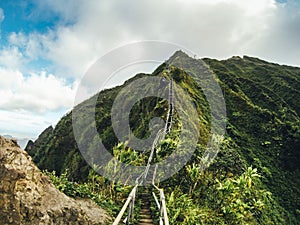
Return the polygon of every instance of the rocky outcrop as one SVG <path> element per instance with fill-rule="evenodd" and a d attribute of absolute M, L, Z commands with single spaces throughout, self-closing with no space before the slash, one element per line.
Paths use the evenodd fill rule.
<path fill-rule="evenodd" d="M 26 225 L 39 224 L 62 224 L 108 224 L 110 218 L 105 211 L 89 200 L 76 200 L 69 197 L 57 190 L 48 177 L 43 174 L 34 164 L 30 156 L 18 146 L 15 140 L 6 139 L 0 136 L 0 224 L 22 224 Z"/>

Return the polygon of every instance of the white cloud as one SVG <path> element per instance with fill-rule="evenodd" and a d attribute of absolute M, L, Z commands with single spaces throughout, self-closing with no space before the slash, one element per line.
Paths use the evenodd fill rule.
<path fill-rule="evenodd" d="M 48 112 L 42 115 L 31 112 L 25 111 L 16 111 L 18 112 L 10 111 L 0 110 L 0 135 L 11 135 L 18 138 L 27 138 L 34 139 L 46 128 L 51 125 L 55 125 L 58 121 L 59 116 L 63 113 L 63 111 L 57 112 Z"/>
<path fill-rule="evenodd" d="M 63 114 L 73 106 L 74 97 L 76 88 L 75 84 L 73 85 L 67 85 L 65 80 L 58 78 L 51 74 L 46 74 L 44 71 L 39 74 L 32 74 L 28 76 L 24 76 L 20 71 L 0 67 L 0 134 L 8 134 L 18 138 L 36 138 L 44 129 L 50 125 L 55 125 Z"/>
<path fill-rule="evenodd" d="M 158 0 L 146 1 L 133 0 L 129 1 L 104 0 L 100 1 L 68 0 L 48 0 L 40 1 L 34 0 L 38 5 L 36 14 L 48 16 L 55 12 L 62 18 L 51 31 L 41 34 L 36 31 L 31 33 L 11 33 L 8 40 L 10 45 L 0 49 L 0 108 L 6 112 L 10 110 L 13 114 L 24 110 L 32 116 L 47 111 L 55 112 L 62 108 L 71 108 L 75 90 L 74 85 L 66 84 L 65 78 L 80 79 L 92 63 L 110 50 L 120 45 L 142 40 L 159 40 L 177 43 L 197 53 L 199 57 L 226 58 L 235 55 L 249 54 L 274 61 L 290 64 L 300 65 L 300 47 L 299 43 L 300 31 L 300 16 L 298 3 L 292 0 L 285 4 L 279 4 L 272 0 L 168 0 L 162 1 Z M 29 62 L 38 65 L 38 59 L 52 61 L 52 72 L 41 72 L 43 69 L 34 73 L 28 67 Z M 4 12 L 0 9 L 0 23 L 4 18 Z M 30 76 L 23 76 L 29 72 Z"/>
<path fill-rule="evenodd" d="M 49 40 L 53 39 L 53 32 L 50 31 L 46 34 L 42 34 L 35 32 L 31 33 L 27 35 L 22 32 L 12 32 L 8 37 L 9 44 L 10 48 L 16 50 L 14 51 L 19 51 L 21 57 L 18 58 L 22 57 L 24 61 L 28 62 L 36 60 L 40 57 L 45 57 L 47 53 L 48 49 L 43 45 L 47 45 Z M 5 50 L 3 48 L 2 52 Z"/>
<path fill-rule="evenodd" d="M 32 74 L 29 76 L 24 76 L 21 72 L 17 71 L 0 68 L 0 92 L 1 96 L 0 103 L 0 109 L 12 111 L 21 111 L 23 110 L 38 113 L 42 113 L 48 111 L 57 111 L 61 109 L 67 109 L 71 108 L 74 100 L 75 91 L 75 87 L 67 85 L 63 79 L 56 78 L 54 75 L 43 72 L 39 74 Z"/>
<path fill-rule="evenodd" d="M 276 10 L 276 17 L 272 21 L 272 23 L 267 32 L 261 34 L 262 38 L 253 43 L 253 47 L 250 52 L 254 55 L 257 55 L 266 59 L 281 63 L 292 65 L 300 66 L 300 47 L 299 43 L 300 31 L 300 3 L 296 1 L 288 1 L 287 3 L 279 5 L 279 6 Z"/>
<path fill-rule="evenodd" d="M 61 16 L 63 21 L 70 21 L 69 26 L 64 23 L 58 23 L 55 29 L 45 34 L 31 33 L 26 37 L 22 34 L 13 33 L 10 37 L 10 42 L 25 49 L 24 53 L 27 58 L 33 60 L 39 57 L 52 61 L 56 69 L 56 73 L 62 76 L 80 78 L 96 59 L 115 47 L 137 40 L 161 40 L 173 42 L 182 45 L 204 57 L 225 58 L 235 55 L 251 54 L 266 57 L 273 60 L 285 57 L 284 49 L 278 49 L 278 45 L 284 45 L 285 40 L 291 38 L 278 34 L 278 26 L 284 29 L 279 23 L 287 16 L 282 16 L 280 5 L 273 0 L 200 0 L 132 1 L 113 1 L 109 0 L 95 1 L 71 0 L 73 1 L 46 0 L 37 2 L 38 10 L 55 12 Z M 299 45 L 293 47 L 294 51 L 291 57 L 295 60 L 299 55 L 300 49 Z M 279 50 L 264 52 L 265 47 L 261 45 L 269 46 Z M 278 42 L 274 43 L 274 38 L 269 35 L 276 32 Z"/>
<path fill-rule="evenodd" d="M 8 39 L 10 44 L 13 45 L 20 47 L 25 47 L 27 40 L 27 38 L 25 34 L 21 32 L 15 33 L 17 32 L 13 32 L 9 35 Z"/>
<path fill-rule="evenodd" d="M 16 46 L 7 46 L 9 47 L 4 47 L 0 52 L 0 66 L 3 66 L 7 68 L 17 68 L 21 67 L 24 61 L 24 59 L 23 55 Z"/>
<path fill-rule="evenodd" d="M 66 71 L 66 76 L 81 77 L 93 61 L 97 60 L 97 49 L 99 49 L 98 42 L 94 40 L 90 40 L 83 31 L 79 32 L 75 32 L 72 27 L 61 27 L 58 31 L 58 36 L 53 42 L 49 41 L 44 45 L 47 47 L 47 52 L 46 57 L 57 65 L 62 66 L 60 67 Z M 80 33 L 80 35 L 76 35 Z"/>
<path fill-rule="evenodd" d="M 253 48 L 253 43 L 261 42 L 265 32 L 269 31 L 274 20 L 277 6 L 274 0 L 255 0 L 251 1 L 241 0 L 196 0 L 136 1 L 113 1 L 109 0 L 97 1 L 84 1 L 80 0 L 70 1 L 47 0 L 39 2 L 39 9 L 49 9 L 58 13 L 66 20 L 73 21 L 72 25 L 67 26 L 61 25 L 47 37 L 42 38 L 35 38 L 38 34 L 31 36 L 30 40 L 39 41 L 43 44 L 36 45 L 43 49 L 44 57 L 52 61 L 64 71 L 66 76 L 81 77 L 89 66 L 99 57 L 111 49 L 117 46 L 137 40 L 147 40 L 151 39 L 169 41 L 180 44 L 198 53 L 202 56 L 219 57 L 223 58 L 236 54 L 244 54 Z M 81 5 L 77 8 L 65 6 Z"/>
<path fill-rule="evenodd" d="M 0 68 L 0 134 L 8 134 L 18 138 L 28 138 L 35 139 L 44 129 L 50 125 L 55 125 L 63 114 L 73 106 L 75 87 L 66 85 L 64 80 L 59 79 L 50 74 L 46 74 L 43 72 L 40 74 L 33 74 L 26 77 L 19 71 Z"/>

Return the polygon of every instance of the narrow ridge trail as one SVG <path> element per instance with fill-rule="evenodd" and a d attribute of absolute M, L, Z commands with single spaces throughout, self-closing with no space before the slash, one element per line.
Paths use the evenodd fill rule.
<path fill-rule="evenodd" d="M 121 220 L 126 209 L 128 208 L 128 214 L 123 223 L 127 224 L 131 224 L 132 219 L 134 214 L 134 208 L 136 197 L 141 200 L 141 209 L 139 213 L 139 225 L 154 225 L 152 218 L 151 211 L 151 203 L 150 199 L 152 194 L 155 199 L 158 210 L 160 212 L 159 223 L 165 225 L 169 225 L 169 221 L 167 213 L 165 198 L 163 190 L 155 185 L 156 167 L 154 171 L 150 169 L 151 164 L 156 154 L 156 151 L 159 144 L 166 136 L 170 131 L 172 126 L 174 109 L 174 104 L 173 97 L 174 99 L 173 86 L 173 82 L 170 78 L 169 85 L 169 107 L 165 125 L 165 127 L 159 130 L 153 143 L 151 151 L 149 156 L 147 165 L 145 171 L 137 178 L 136 183 L 129 195 L 126 201 L 114 222 L 113 225 L 117 225 Z M 148 187 L 144 187 L 137 197 L 138 190 L 138 186 L 141 186 L 143 184 L 151 184 L 159 193 L 159 199 L 154 192 L 149 191 Z M 171 71 L 167 70 L 167 74 Z"/>

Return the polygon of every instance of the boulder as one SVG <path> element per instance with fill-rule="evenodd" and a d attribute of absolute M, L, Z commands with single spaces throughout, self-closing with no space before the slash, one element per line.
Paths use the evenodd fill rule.
<path fill-rule="evenodd" d="M 0 136 L 0 224 L 22 224 L 26 225 L 39 224 L 41 225 L 46 224 L 70 224 L 74 225 L 79 224 L 108 224 L 111 219 L 106 212 L 90 200 L 80 199 L 74 199 L 69 197 L 57 190 L 48 177 L 46 176 L 36 167 L 28 153 L 20 148 L 15 140 L 6 139 Z"/>

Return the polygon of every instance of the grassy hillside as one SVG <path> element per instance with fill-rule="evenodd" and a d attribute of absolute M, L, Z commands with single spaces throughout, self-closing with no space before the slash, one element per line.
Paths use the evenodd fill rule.
<path fill-rule="evenodd" d="M 221 61 L 210 59 L 203 59 L 217 77 L 225 97 L 227 112 L 227 121 L 226 134 L 222 142 L 222 148 L 213 164 L 205 172 L 200 172 L 202 154 L 209 138 L 211 121 L 209 105 L 205 96 L 198 84 L 184 71 L 179 68 L 171 67 L 171 74 L 175 82 L 183 88 L 191 97 L 196 107 L 199 118 L 201 136 L 198 142 L 198 146 L 190 162 L 174 176 L 161 183 L 167 193 L 169 211 L 173 224 L 296 224 L 300 219 L 300 170 L 298 161 L 300 160 L 300 121 L 299 117 L 300 109 L 300 68 L 289 67 L 266 62 L 259 59 L 244 56 L 243 58 L 235 57 Z M 59 175 L 68 169 L 69 179 L 86 182 L 91 169 L 81 157 L 74 139 L 72 124 L 72 111 L 61 119 L 54 129 L 49 129 L 34 143 L 32 143 L 26 148 L 41 169 L 54 170 Z M 111 108 L 114 100 L 123 85 L 115 88 L 103 91 L 96 97 L 96 126 L 105 146 L 121 160 L 137 165 L 145 164 L 145 158 L 139 154 L 119 143 L 111 127 Z M 165 101 L 159 98 L 151 97 L 142 100 L 135 105 L 130 114 L 130 126 L 137 137 L 143 138 L 149 135 L 149 121 L 156 116 L 166 118 L 167 105 Z M 175 114 L 175 122 L 171 133 L 162 144 L 156 160 L 160 160 L 166 157 L 178 143 L 176 138 L 180 132 L 180 121 Z M 82 137 L 93 150 L 94 138 L 90 134 L 90 126 L 88 125 L 82 130 Z M 91 98 L 76 107 L 82 112 L 82 120 L 88 115 L 91 105 Z M 182 52 L 178 52 L 169 60 L 178 60 L 185 62 L 193 60 Z M 165 76 L 166 63 L 161 65 L 153 72 L 152 76 Z M 133 80 L 147 75 L 139 74 Z M 194 58 L 192 63 L 201 63 Z M 111 189 L 112 192 L 118 192 L 117 189 Z M 149 83 L 147 88 L 152 88 Z M 207 67 L 203 67 L 204 73 Z"/>
<path fill-rule="evenodd" d="M 228 116 L 228 134 L 235 142 L 238 146 L 237 150 L 247 163 L 259 168 L 263 176 L 263 181 L 278 200 L 280 204 L 290 212 L 296 215 L 296 211 L 300 206 L 300 194 L 299 190 L 300 184 L 300 165 L 298 162 L 300 158 L 300 122 L 299 118 L 300 92 L 300 69 L 286 66 L 282 66 L 266 62 L 259 59 L 248 57 L 241 58 L 235 57 L 228 60 L 222 61 L 207 59 L 205 60 L 221 80 L 225 92 Z"/>

